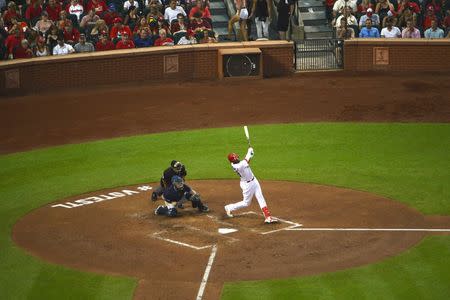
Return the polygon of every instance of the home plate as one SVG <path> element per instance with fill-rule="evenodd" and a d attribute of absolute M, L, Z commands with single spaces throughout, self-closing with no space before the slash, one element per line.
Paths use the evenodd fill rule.
<path fill-rule="evenodd" d="M 221 234 L 225 234 L 232 233 L 238 231 L 237 229 L 229 228 L 219 228 L 218 231 Z"/>

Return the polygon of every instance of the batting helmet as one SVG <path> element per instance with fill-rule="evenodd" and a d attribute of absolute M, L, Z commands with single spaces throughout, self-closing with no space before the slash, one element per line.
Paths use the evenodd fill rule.
<path fill-rule="evenodd" d="M 240 161 L 239 160 L 239 155 L 235 153 L 231 153 L 229 154 L 228 155 L 228 160 L 233 163 L 234 162 Z"/>

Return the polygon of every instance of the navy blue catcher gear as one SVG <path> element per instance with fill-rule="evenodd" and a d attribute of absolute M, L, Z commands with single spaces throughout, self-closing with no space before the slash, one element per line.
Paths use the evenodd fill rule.
<path fill-rule="evenodd" d="M 183 179 L 181 177 L 177 176 L 173 176 L 171 180 L 173 186 L 178 190 L 182 189 L 184 185 Z"/>

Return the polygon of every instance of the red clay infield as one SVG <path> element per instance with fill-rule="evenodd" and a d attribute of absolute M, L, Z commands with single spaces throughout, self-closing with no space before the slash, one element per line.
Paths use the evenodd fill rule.
<path fill-rule="evenodd" d="M 137 186 L 97 192 L 65 199 L 33 211 L 18 222 L 13 230 L 14 241 L 34 254 L 52 262 L 84 270 L 112 274 L 123 274 L 139 278 L 139 285 L 135 293 L 135 299 L 193 299 L 197 294 L 213 245 L 217 245 L 217 252 L 205 292 L 205 299 L 217 299 L 224 282 L 251 279 L 265 279 L 306 275 L 338 270 L 374 262 L 401 252 L 419 242 L 427 234 L 423 232 L 343 232 L 303 231 L 286 227 L 301 223 L 306 227 L 450 228 L 449 217 L 427 217 L 399 203 L 372 194 L 330 187 L 288 182 L 262 181 L 262 187 L 274 215 L 292 223 L 264 225 L 260 215 L 249 213 L 230 219 L 223 218 L 223 204 L 241 199 L 238 180 L 230 181 L 192 181 L 191 185 L 200 192 L 213 211 L 205 215 L 198 215 L 188 208 L 182 212 L 182 217 L 171 219 L 152 215 L 155 204 L 148 201 L 150 191 L 139 191 Z M 450 122 L 450 74 L 428 79 L 420 75 L 352 77 L 337 75 L 327 75 L 235 82 L 209 82 L 178 84 L 154 84 L 101 88 L 84 91 L 70 91 L 3 99 L 0 103 L 0 153 L 8 153 L 55 145 L 146 133 L 193 128 L 216 127 L 247 124 L 330 121 L 395 122 Z M 233 228 L 239 231 L 224 235 L 217 233 L 218 228 Z M 249 211 L 260 213 L 254 202 Z M 75 208 L 50 207 L 58 203 Z M 76 202 L 89 196 L 99 197 Z M 215 193 L 219 185 L 222 191 Z"/>

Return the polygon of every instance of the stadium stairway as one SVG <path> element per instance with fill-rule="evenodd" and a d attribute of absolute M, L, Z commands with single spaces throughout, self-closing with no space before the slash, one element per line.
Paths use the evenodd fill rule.
<path fill-rule="evenodd" d="M 214 30 L 218 37 L 218 41 L 222 41 L 227 37 L 228 33 L 228 29 L 227 29 L 229 17 L 227 11 L 224 1 L 225 0 L 210 0 L 210 9 L 212 22 Z"/>
<path fill-rule="evenodd" d="M 298 3 L 298 10 L 300 17 L 301 21 L 303 22 L 305 39 L 329 38 L 333 38 L 333 30 L 327 23 L 325 11 L 325 6 L 323 0 L 299 0 Z"/>

